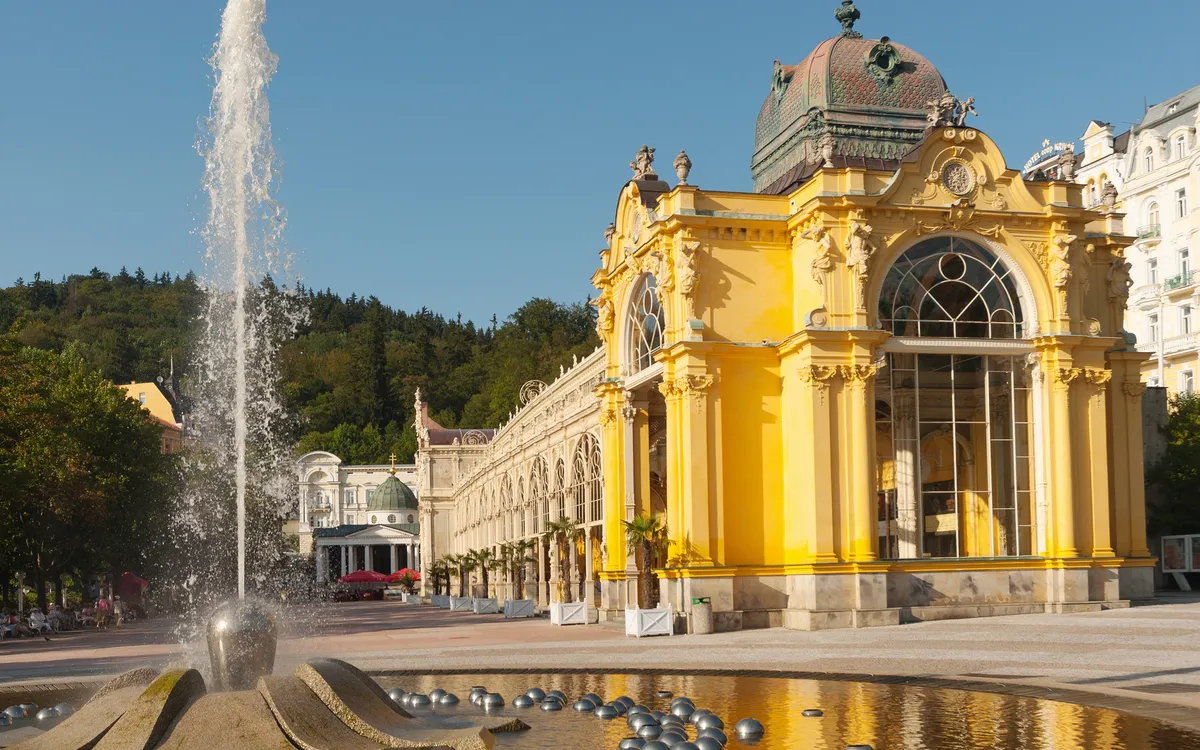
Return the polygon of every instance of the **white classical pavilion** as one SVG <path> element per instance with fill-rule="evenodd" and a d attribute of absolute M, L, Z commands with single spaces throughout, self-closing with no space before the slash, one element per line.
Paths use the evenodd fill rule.
<path fill-rule="evenodd" d="M 415 466 L 396 466 L 393 455 L 391 465 L 346 467 L 334 454 L 318 451 L 301 456 L 297 463 L 300 487 L 299 528 L 301 552 L 314 554 L 317 581 L 328 582 L 354 571 L 367 569 L 389 574 L 405 567 L 421 571 L 419 503 L 411 485 L 416 479 Z"/>

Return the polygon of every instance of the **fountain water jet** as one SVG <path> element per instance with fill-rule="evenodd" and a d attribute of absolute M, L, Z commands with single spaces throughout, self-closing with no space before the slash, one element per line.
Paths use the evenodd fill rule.
<path fill-rule="evenodd" d="M 294 330 L 300 316 L 287 291 L 277 291 L 272 280 L 287 276 L 290 257 L 280 248 L 285 216 L 273 197 L 277 182 L 266 91 L 277 64 L 264 36 L 265 0 L 229 0 L 222 14 L 221 29 L 210 62 L 215 76 L 205 139 L 198 147 L 205 159 L 204 187 L 210 205 L 204 232 L 208 308 L 197 373 L 196 432 L 202 447 L 199 472 L 205 480 L 192 490 L 194 506 L 216 505 L 220 508 L 194 512 L 205 517 L 199 535 L 226 539 L 236 519 L 236 601 L 222 604 L 208 621 L 207 638 L 215 679 L 230 686 L 252 684 L 264 667 L 268 673 L 274 658 L 274 620 L 261 605 L 246 601 L 248 569 L 248 503 L 253 497 L 256 509 L 269 510 L 273 500 L 282 507 L 288 498 L 286 472 L 291 447 L 275 435 L 286 418 L 277 395 L 278 374 L 274 363 L 278 347 Z M 228 565 L 229 556 L 210 562 L 207 596 L 227 588 L 228 579 L 219 568 Z M 233 499 L 233 518 L 219 507 Z M 262 523 L 271 524 L 273 514 L 263 513 Z M 270 655 L 252 653 L 270 645 Z"/>

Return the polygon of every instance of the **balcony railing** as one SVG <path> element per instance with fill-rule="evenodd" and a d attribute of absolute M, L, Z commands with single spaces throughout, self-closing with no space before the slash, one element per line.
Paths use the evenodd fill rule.
<path fill-rule="evenodd" d="M 1159 224 L 1149 224 L 1138 228 L 1136 235 L 1139 240 L 1148 239 L 1155 239 L 1161 237 L 1161 228 Z"/>
<path fill-rule="evenodd" d="M 1163 351 L 1164 355 L 1168 355 L 1184 351 L 1196 349 L 1198 342 L 1198 335 L 1195 333 L 1181 335 L 1167 338 L 1163 340 Z"/>
<path fill-rule="evenodd" d="M 1185 288 L 1197 283 L 1198 272 L 1194 271 L 1188 271 L 1166 279 L 1163 283 L 1163 289 L 1167 292 Z"/>

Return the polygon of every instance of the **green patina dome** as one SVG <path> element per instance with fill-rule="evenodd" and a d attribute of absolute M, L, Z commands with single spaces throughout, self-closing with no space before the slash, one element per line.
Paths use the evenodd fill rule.
<path fill-rule="evenodd" d="M 368 512 L 394 512 L 404 510 L 418 510 L 418 500 L 410 488 L 393 475 L 388 477 L 374 492 L 368 504 Z"/>
<path fill-rule="evenodd" d="M 782 193 L 824 160 L 823 147 L 827 143 L 835 160 L 898 160 L 922 139 L 927 125 L 927 103 L 945 96 L 947 89 L 941 73 L 919 53 L 886 37 L 867 39 L 851 29 L 860 14 L 850 3 L 843 34 L 823 42 L 799 64 L 788 66 L 776 61 L 770 91 L 760 111 L 756 125 L 752 171 L 756 192 Z"/>

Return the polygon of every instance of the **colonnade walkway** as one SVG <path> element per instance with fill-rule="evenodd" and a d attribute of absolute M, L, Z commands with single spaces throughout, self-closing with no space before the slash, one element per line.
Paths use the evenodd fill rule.
<path fill-rule="evenodd" d="M 326 655 L 345 659 L 366 670 L 593 669 L 707 670 L 713 669 L 868 675 L 873 679 L 908 678 L 918 684 L 947 685 L 1064 699 L 1148 714 L 1200 728 L 1200 601 L 1102 612 L 1059 615 L 1026 615 L 924 623 L 870 629 L 802 632 L 773 629 L 700 636 L 632 639 L 613 625 L 558 627 L 541 618 L 531 621 L 411 607 L 392 602 L 360 602 L 322 605 L 291 622 L 282 634 L 276 670 L 286 671 L 311 656 Z M 115 643 L 83 630 L 66 634 L 49 643 L 31 639 L 0 642 L 0 696 L 18 683 L 97 682 L 100 676 L 142 665 L 163 666 L 183 656 L 169 626 L 138 622 Z"/>

